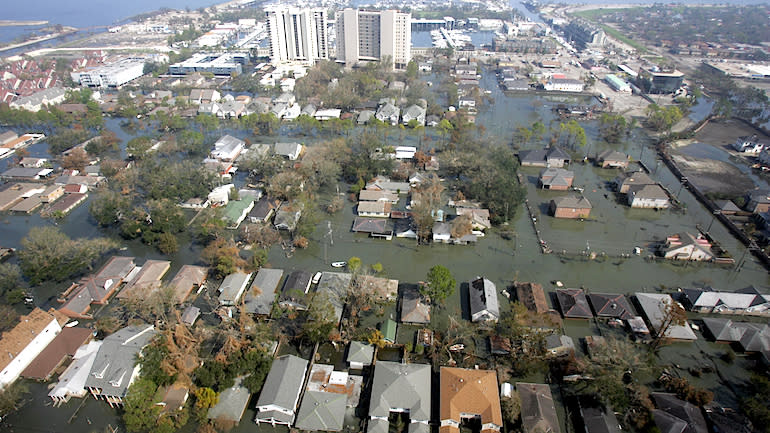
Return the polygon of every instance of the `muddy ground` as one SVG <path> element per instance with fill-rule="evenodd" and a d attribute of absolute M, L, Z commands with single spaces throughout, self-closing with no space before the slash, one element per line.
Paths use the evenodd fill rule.
<path fill-rule="evenodd" d="M 709 159 L 697 158 L 674 151 L 672 155 L 675 162 L 686 177 L 688 181 L 700 189 L 704 194 L 717 194 L 727 197 L 736 197 L 744 195 L 746 191 L 754 189 L 754 185 L 753 181 L 736 167 L 730 163 Z"/>
<path fill-rule="evenodd" d="M 725 120 L 723 121 L 712 121 L 696 134 L 695 140 L 708 144 L 720 147 L 734 153 L 730 146 L 738 137 L 757 134 L 759 141 L 770 142 L 770 137 L 750 125 L 738 120 Z"/>

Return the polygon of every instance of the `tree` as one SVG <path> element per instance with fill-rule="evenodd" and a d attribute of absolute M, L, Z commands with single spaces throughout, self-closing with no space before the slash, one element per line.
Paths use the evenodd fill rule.
<path fill-rule="evenodd" d="M 201 259 L 213 267 L 213 272 L 215 276 L 222 278 L 245 267 L 246 263 L 239 255 L 239 249 L 233 241 L 222 238 L 217 238 L 210 242 L 201 253 Z"/>
<path fill-rule="evenodd" d="M 362 260 L 360 258 L 353 256 L 348 261 L 348 268 L 352 271 L 350 272 L 356 273 L 360 268 L 362 264 Z"/>
<path fill-rule="evenodd" d="M 14 328 L 17 324 L 20 316 L 16 310 L 12 307 L 4 304 L 0 304 L 0 334 L 4 332 L 8 331 Z"/>
<path fill-rule="evenodd" d="M 627 134 L 628 128 L 627 122 L 624 117 L 620 114 L 603 113 L 599 120 L 599 129 L 602 136 L 607 143 L 617 143 L 623 135 Z"/>
<path fill-rule="evenodd" d="M 672 326 L 682 326 L 686 325 L 687 316 L 685 310 L 679 303 L 675 302 L 669 297 L 667 300 L 663 301 L 664 305 L 663 310 L 663 318 L 657 331 L 656 336 L 653 342 L 652 348 L 657 349 L 664 341 L 668 339 L 668 332 Z"/>
<path fill-rule="evenodd" d="M 0 296 L 20 287 L 23 283 L 21 270 L 18 265 L 9 263 L 0 263 Z"/>
<path fill-rule="evenodd" d="M 450 228 L 451 236 L 458 239 L 471 233 L 473 229 L 472 221 L 470 216 L 466 214 L 457 217 L 451 221 Z"/>
<path fill-rule="evenodd" d="M 320 343 L 329 340 L 337 325 L 334 307 L 326 294 L 315 294 L 309 304 L 306 319 L 302 327 L 304 337 L 312 343 Z"/>
<path fill-rule="evenodd" d="M 124 401 L 124 409 L 123 418 L 127 431 L 133 433 L 139 433 L 152 431 L 157 424 L 158 418 L 162 409 L 161 406 L 155 405 L 155 394 L 157 389 L 157 385 L 147 378 L 141 377 L 130 386 Z"/>
<path fill-rule="evenodd" d="M 88 269 L 107 252 L 117 247 L 115 242 L 106 238 L 83 239 L 72 239 L 55 227 L 32 227 L 28 234 L 21 242 L 22 248 L 18 254 L 22 271 L 29 279 L 31 284 L 35 285 L 45 281 L 62 281 L 72 277 Z"/>
<path fill-rule="evenodd" d="M 4 417 L 8 414 L 15 411 L 19 408 L 19 404 L 22 398 L 28 391 L 28 389 L 26 385 L 20 381 L 16 381 L 0 390 L 0 416 Z"/>
<path fill-rule="evenodd" d="M 81 148 L 76 148 L 71 151 L 68 155 L 63 157 L 61 165 L 63 169 L 72 169 L 76 170 L 83 171 L 85 166 L 89 165 L 90 159 L 85 150 Z"/>
<path fill-rule="evenodd" d="M 408 79 L 413 80 L 417 78 L 419 70 L 418 65 L 416 61 L 412 59 L 408 62 L 406 70 L 406 75 Z"/>
<path fill-rule="evenodd" d="M 424 296 L 428 298 L 433 305 L 438 305 L 444 302 L 450 296 L 454 293 L 456 282 L 449 269 L 441 265 L 434 265 L 429 271 L 427 275 L 427 283 L 420 288 L 420 293 Z"/>
<path fill-rule="evenodd" d="M 518 392 L 514 392 L 510 397 L 505 397 L 501 398 L 501 405 L 502 413 L 508 423 L 515 425 L 518 421 L 520 417 L 521 413 L 521 400 Z"/>

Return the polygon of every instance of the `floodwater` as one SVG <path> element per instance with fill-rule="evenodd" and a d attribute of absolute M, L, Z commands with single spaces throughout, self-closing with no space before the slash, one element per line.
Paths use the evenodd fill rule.
<path fill-rule="evenodd" d="M 751 284 L 762 287 L 770 283 L 767 271 L 716 221 L 710 232 L 738 261 L 745 257 L 745 265 L 739 270 L 705 264 L 677 264 L 646 260 L 653 242 L 669 234 L 685 231 L 694 232 L 696 223 L 707 227 L 713 218 L 656 157 L 648 139 L 638 130 L 623 142 L 612 147 L 640 160 L 652 171 L 652 175 L 688 206 L 685 213 L 670 211 L 632 210 L 617 201 L 607 183 L 620 173 L 574 162 L 570 167 L 576 174 L 576 184 L 584 186 L 586 195 L 596 208 L 588 221 L 559 221 L 542 213 L 542 204 L 559 193 L 536 189 L 537 170 L 523 169 L 529 200 L 536 211 L 539 229 L 550 246 L 566 254 L 541 254 L 532 222 L 523 207 L 513 210 L 515 214 L 509 225 L 492 230 L 475 245 L 417 245 L 414 240 L 396 239 L 389 241 L 368 238 L 350 231 L 354 217 L 354 203 L 347 202 L 343 210 L 333 215 L 323 214 L 307 249 L 297 251 L 289 258 L 278 245 L 269 252 L 269 266 L 287 271 L 302 269 L 310 271 L 331 270 L 330 263 L 358 256 L 364 264 L 382 263 L 386 276 L 408 284 L 424 280 L 429 268 L 440 263 L 449 268 L 459 284 L 482 275 L 496 283 L 501 290 L 515 280 L 538 282 L 551 291 L 557 279 L 569 287 L 584 287 L 593 291 L 625 293 L 707 285 L 723 290 L 734 290 Z M 587 97 L 505 94 L 498 89 L 493 73 L 485 72 L 481 83 L 494 100 L 493 105 L 482 109 L 477 118 L 478 123 L 484 125 L 489 143 L 510 144 L 514 129 L 541 119 L 548 127 L 559 125 L 551 109 L 558 104 L 588 104 L 592 101 Z M 32 383 L 29 403 L 6 419 L 3 426 L 7 431 L 102 431 L 107 424 L 118 425 L 118 414 L 104 403 L 87 398 L 82 409 L 69 425 L 68 420 L 82 402 L 76 399 L 59 409 L 46 406 L 47 385 Z M 161 258 L 160 254 L 136 241 L 128 242 L 118 239 L 114 233 L 98 228 L 88 215 L 88 202 L 58 223 L 63 231 L 73 237 L 114 236 L 127 248 L 121 254 L 136 255 L 140 264 L 147 258 Z M 30 227 L 54 223 L 36 216 L 5 215 L 0 216 L 0 244 L 17 248 Z M 170 258 L 173 262 L 168 278 L 182 265 L 197 262 L 200 246 L 180 241 L 180 251 Z M 591 156 L 609 146 L 599 140 L 596 121 L 585 121 L 589 144 L 575 154 Z M 364 326 L 374 326 L 396 315 L 395 304 L 371 313 L 364 321 Z M 461 318 L 466 304 L 459 288 L 447 302 L 446 312 Z M 576 338 L 596 331 L 594 324 L 565 324 L 566 333 Z M 282 137 L 254 137 L 242 130 L 235 134 L 254 142 L 270 142 L 289 138 L 307 142 L 302 137 L 286 137 L 288 128 L 282 128 Z M 393 132 L 387 136 L 389 144 L 420 143 L 419 136 L 402 132 Z M 236 432 L 254 431 L 254 398 Z M 45 307 L 61 287 L 49 287 L 35 294 L 37 302 Z M 133 135 L 120 129 L 119 119 L 108 119 L 107 124 L 125 142 Z M 410 341 L 416 327 L 405 327 L 397 334 L 400 342 Z M 41 143 L 29 148 L 32 156 L 45 156 L 45 144 Z M 645 248 L 642 256 L 619 257 L 630 252 L 636 245 Z M 589 260 L 578 254 L 585 250 L 600 254 L 597 260 Z M 334 187 L 320 194 L 322 202 L 337 193 Z M 696 346 L 686 346 L 681 352 L 696 350 Z M 258 431 L 273 431 L 272 427 L 259 427 Z M 349 186 L 340 183 L 339 188 L 344 193 Z M 246 180 L 238 176 L 235 183 L 242 184 Z M 532 143 L 529 148 L 540 147 L 543 143 Z M 501 305 L 507 310 L 505 298 L 501 297 Z M 182 431 L 194 431 L 192 425 Z M 1 169 L 8 161 L 0 161 Z"/>

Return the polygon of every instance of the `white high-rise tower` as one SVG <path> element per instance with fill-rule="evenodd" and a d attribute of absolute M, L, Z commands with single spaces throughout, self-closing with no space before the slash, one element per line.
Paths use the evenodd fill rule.
<path fill-rule="evenodd" d="M 405 69 L 411 58 L 411 14 L 393 10 L 379 11 L 373 11 L 350 9 L 346 9 L 338 13 L 336 26 L 337 38 L 337 61 L 352 66 L 363 60 L 381 60 L 388 55 L 392 59 L 394 69 Z"/>
<path fill-rule="evenodd" d="M 304 62 L 311 65 L 320 59 L 328 59 L 328 42 L 326 10 L 318 8 L 310 9 L 306 8 L 278 7 L 266 9 L 267 26 L 270 44 L 270 59 L 273 64 L 294 61 Z"/>

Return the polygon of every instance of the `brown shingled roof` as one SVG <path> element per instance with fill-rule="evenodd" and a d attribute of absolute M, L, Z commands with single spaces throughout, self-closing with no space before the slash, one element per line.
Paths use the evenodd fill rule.
<path fill-rule="evenodd" d="M 502 425 L 502 418 L 497 379 L 495 372 L 491 370 L 478 370 L 458 368 L 442 367 L 440 371 L 440 417 L 441 421 L 448 420 L 461 421 L 461 414 L 475 414 L 481 417 L 481 425 L 493 424 L 499 427 L 496 430 L 482 428 L 481 432 L 490 431 L 498 431 Z M 442 426 L 440 432 L 459 432 L 459 428 L 448 426 Z"/>
<path fill-rule="evenodd" d="M 85 328 L 64 328 L 44 350 L 22 371 L 21 376 L 38 380 L 46 380 L 52 375 L 54 370 L 63 362 L 66 356 L 73 356 L 79 347 L 87 342 L 92 337 L 92 330 Z"/>
<path fill-rule="evenodd" d="M 26 315 L 19 318 L 19 322 L 13 329 L 2 334 L 2 338 L 0 338 L 0 371 L 4 369 L 20 352 L 26 348 L 28 344 L 44 330 L 56 317 L 50 313 L 38 308 L 36 308 Z"/>

